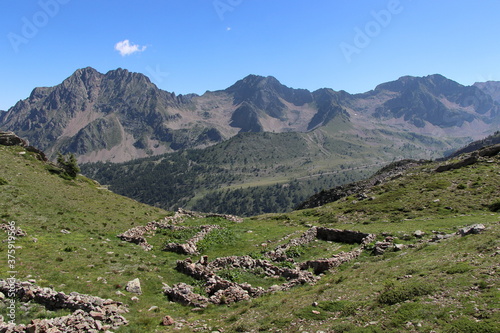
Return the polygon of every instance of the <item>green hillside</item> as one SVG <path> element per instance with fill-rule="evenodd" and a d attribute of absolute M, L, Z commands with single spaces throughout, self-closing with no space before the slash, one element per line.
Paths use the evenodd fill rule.
<path fill-rule="evenodd" d="M 100 162 L 82 165 L 82 173 L 109 186 L 112 191 L 164 209 L 175 210 L 179 207 L 196 210 L 251 216 L 266 213 L 278 213 L 290 211 L 308 197 L 324 189 L 366 178 L 388 162 L 405 158 L 426 159 L 441 157 L 446 150 L 460 145 L 460 141 L 437 139 L 415 134 L 385 130 L 364 130 L 359 132 L 340 116 L 326 126 L 307 133 L 242 133 L 226 141 L 204 149 L 189 150 L 116 164 Z"/>
<path fill-rule="evenodd" d="M 220 217 L 185 217 L 174 224 L 190 228 L 181 230 L 163 230 L 146 235 L 147 242 L 154 247 L 146 252 L 140 246 L 120 240 L 117 236 L 127 230 L 173 214 L 112 193 L 93 181 L 81 176 L 71 182 L 52 172 L 54 167 L 39 161 L 22 147 L 0 147 L 0 223 L 13 222 L 28 235 L 16 239 L 15 264 L 16 278 L 20 280 L 34 279 L 36 284 L 69 294 L 74 291 L 120 301 L 130 307 L 126 317 L 129 323 L 115 332 L 305 332 L 500 332 L 500 300 L 498 263 L 500 244 L 500 156 L 479 158 L 476 163 L 445 172 L 434 172 L 440 163 L 429 163 L 410 170 L 394 179 L 377 185 L 361 195 L 354 195 L 321 207 L 282 214 L 270 214 L 247 218 L 238 224 Z M 321 274 L 315 285 L 308 283 L 241 302 L 194 309 L 170 300 L 162 292 L 163 282 L 171 286 L 181 282 L 193 285 L 195 291 L 204 295 L 203 283 L 176 270 L 176 261 L 190 257 L 195 263 L 205 254 L 209 261 L 231 255 L 248 255 L 255 259 L 268 259 L 266 253 L 309 230 L 312 226 L 353 230 L 376 234 L 376 239 L 365 246 L 360 256 Z M 317 239 L 309 244 L 289 247 L 285 254 L 288 260 L 274 263 L 276 267 L 287 268 L 313 259 L 326 258 L 357 249 L 358 245 Z M 266 288 L 287 282 L 283 277 L 265 275 L 263 271 L 233 268 L 218 271 L 219 275 L 230 281 Z M 190 255 L 161 251 L 166 243 L 184 241 L 200 230 L 202 225 L 219 225 L 199 245 L 200 254 Z M 17 323 L 27 323 L 36 318 L 49 318 L 67 314 L 68 310 L 50 311 L 18 299 Z M 7 241 L 0 244 L 0 279 L 9 277 Z M 454 235 L 459 228 L 479 223 L 487 228 L 480 233 L 464 236 Z M 127 281 L 140 278 L 142 294 L 136 295 L 125 290 Z M 373 255 L 381 245 L 375 243 L 391 239 L 401 250 L 395 251 L 394 244 L 378 255 Z M 170 315 L 175 323 L 171 326 L 161 326 L 162 317 Z M 4 316 L 9 312 L 4 302 L 1 311 Z"/>

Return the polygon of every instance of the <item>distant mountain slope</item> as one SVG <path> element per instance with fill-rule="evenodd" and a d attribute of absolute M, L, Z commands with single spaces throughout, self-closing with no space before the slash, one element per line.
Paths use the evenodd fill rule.
<path fill-rule="evenodd" d="M 307 133 L 241 133 L 228 140 L 204 149 L 193 149 L 120 163 L 93 163 L 81 165 L 82 173 L 109 186 L 111 190 L 149 204 L 172 210 L 180 207 L 190 209 L 248 216 L 264 213 L 289 211 L 308 197 L 324 189 L 366 178 L 389 161 L 404 158 L 435 158 L 459 143 L 454 140 L 435 139 L 427 136 L 384 130 L 365 130 L 359 135 L 345 116 L 339 114 L 326 125 Z"/>
<path fill-rule="evenodd" d="M 484 92 L 492 97 L 495 101 L 500 103 L 500 81 L 488 81 L 486 82 L 478 82 L 474 83 L 474 86 L 478 87 L 480 89 Z"/>
<path fill-rule="evenodd" d="M 375 108 L 374 117 L 382 119 L 401 118 L 419 128 L 423 128 L 429 124 L 443 128 L 462 127 L 466 123 L 489 123 L 499 115 L 500 107 L 491 97 L 475 86 L 466 87 L 444 77 L 440 75 L 432 75 L 425 77 L 403 77 L 395 81 L 382 84 L 376 87 L 374 91 L 368 93 L 367 96 L 381 96 L 388 95 L 392 97 Z"/>
<path fill-rule="evenodd" d="M 371 190 L 375 185 L 379 185 L 389 180 L 398 178 L 408 170 L 410 170 L 416 166 L 430 163 L 432 161 L 420 160 L 419 161 L 407 159 L 393 162 L 379 170 L 369 178 L 344 185 L 338 186 L 316 193 L 295 207 L 298 210 L 317 207 L 333 202 L 337 201 L 348 196 L 353 196 L 363 200 L 367 198 L 365 193 Z M 475 141 L 444 158 L 437 159 L 441 162 L 459 157 L 466 161 L 463 164 L 459 162 L 449 170 L 476 163 L 478 159 L 473 159 L 467 160 L 471 153 L 484 157 L 498 156 L 500 149 L 500 130 L 494 134 L 482 140 Z"/>
<path fill-rule="evenodd" d="M 330 125 L 331 122 L 346 121 L 351 124 L 348 135 L 356 135 L 374 129 L 397 132 L 407 132 L 439 138 L 456 138 L 460 141 L 477 139 L 496 131 L 500 122 L 499 105 L 484 87 L 461 85 L 440 75 L 421 77 L 404 77 L 378 86 L 370 92 L 355 95 L 326 88 L 311 92 L 305 89 L 293 89 L 282 84 L 275 78 L 249 75 L 226 89 L 198 95 L 178 95 L 159 89 L 144 75 L 119 69 L 102 74 L 91 68 L 80 69 L 56 87 L 35 88 L 28 98 L 19 102 L 7 111 L 0 113 L 0 129 L 13 131 L 47 152 L 52 159 L 57 151 L 75 153 L 80 162 L 106 161 L 118 162 L 191 148 L 203 148 L 226 140 L 241 132 L 306 132 Z M 489 88 L 495 83 L 488 83 Z"/>

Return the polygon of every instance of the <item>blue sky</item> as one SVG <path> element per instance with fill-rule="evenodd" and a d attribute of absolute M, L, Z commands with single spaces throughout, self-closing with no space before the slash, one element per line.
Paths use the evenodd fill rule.
<path fill-rule="evenodd" d="M 249 74 L 272 75 L 287 86 L 312 90 L 324 87 L 356 93 L 371 90 L 378 84 L 406 75 L 422 76 L 439 73 L 467 86 L 477 81 L 500 80 L 500 19 L 500 0 L 475 1 L 385 0 L 360 1 L 346 0 L 171 0 L 0 0 L 0 109 L 5 110 L 28 96 L 34 87 L 57 85 L 79 68 L 90 66 L 103 73 L 120 67 L 147 75 L 161 89 L 182 94 L 224 89 Z"/>

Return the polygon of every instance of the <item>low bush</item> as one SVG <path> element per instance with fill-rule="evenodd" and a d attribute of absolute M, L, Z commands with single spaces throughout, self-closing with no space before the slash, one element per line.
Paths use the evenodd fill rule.
<path fill-rule="evenodd" d="M 392 305 L 409 300 L 411 300 L 419 296 L 429 295 L 435 291 L 435 287 L 431 285 L 418 282 L 412 282 L 414 283 L 395 284 L 382 292 L 378 298 L 378 302 L 382 304 Z"/>
<path fill-rule="evenodd" d="M 500 200 L 498 201 L 497 201 L 493 203 L 488 206 L 489 210 L 493 212 L 499 212 L 500 210 Z"/>
<path fill-rule="evenodd" d="M 349 301 L 324 301 L 319 303 L 318 307 L 323 310 L 331 312 L 339 312 L 341 317 L 342 316 L 351 316 L 356 314 L 357 309 L 359 305 L 355 302 Z"/>

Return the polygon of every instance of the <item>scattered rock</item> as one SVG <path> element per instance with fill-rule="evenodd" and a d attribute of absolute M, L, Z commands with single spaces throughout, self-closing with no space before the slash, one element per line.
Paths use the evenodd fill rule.
<path fill-rule="evenodd" d="M 142 294 L 141 286 L 139 278 L 136 278 L 136 279 L 129 281 L 126 286 L 126 291 L 140 295 Z"/>
<path fill-rule="evenodd" d="M 167 315 L 163 317 L 162 321 L 162 325 L 165 326 L 170 326 L 175 324 L 175 322 L 171 316 Z"/>
<path fill-rule="evenodd" d="M 384 254 L 386 250 L 387 250 L 391 247 L 393 243 L 391 242 L 376 242 L 374 248 L 373 253 L 376 255 L 380 255 Z"/>
<path fill-rule="evenodd" d="M 420 230 L 418 230 L 413 233 L 414 237 L 418 238 L 422 238 L 426 233 Z"/>
<path fill-rule="evenodd" d="M 484 225 L 482 224 L 475 224 L 470 226 L 469 226 L 459 229 L 457 233 L 458 234 L 462 236 L 465 236 L 471 234 L 478 234 L 485 230 L 486 229 Z"/>
<path fill-rule="evenodd" d="M 403 244 L 394 244 L 394 250 L 397 251 L 402 251 L 405 247 L 405 245 Z"/>

